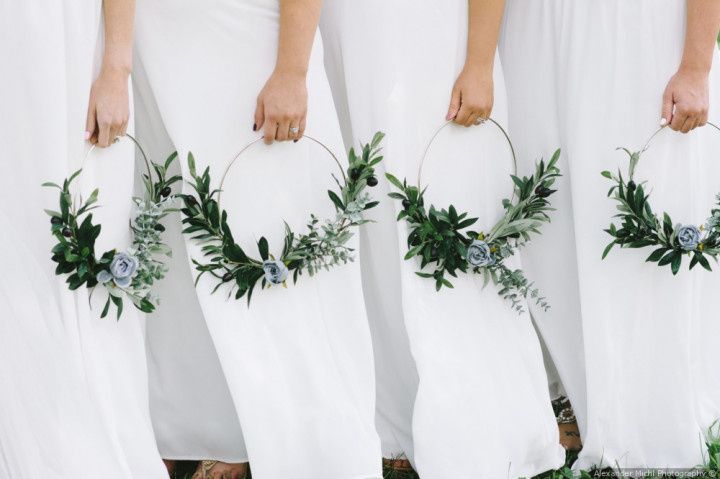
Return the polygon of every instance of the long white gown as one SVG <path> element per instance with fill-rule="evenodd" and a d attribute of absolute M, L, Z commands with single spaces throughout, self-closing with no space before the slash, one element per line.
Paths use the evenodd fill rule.
<path fill-rule="evenodd" d="M 418 372 L 417 394 L 409 430 L 405 411 L 378 424 L 388 428 L 389 441 L 382 446 L 386 457 L 406 454 L 424 479 L 528 477 L 562 465 L 564 455 L 558 441 L 538 339 L 528 315 L 517 316 L 491 287 L 483 291 L 477 278 L 463 277 L 453 280 L 456 289 L 435 293 L 434 284 L 416 276 L 417 264 L 401 260 L 406 250 L 406 226 L 394 221 L 399 206 L 386 199 L 383 208 L 369 215 L 376 220 L 362 255 L 365 269 L 374 277 L 390 276 L 400 287 L 366 289 L 366 297 L 374 329 L 388 334 L 403 334 L 403 322 L 408 338 L 383 338 L 375 343 L 379 371 L 386 368 L 404 381 L 400 385 L 390 372 L 377 387 L 387 395 L 380 398 L 379 420 L 412 402 L 413 366 Z M 464 62 L 467 33 L 467 1 L 459 0 L 450 2 L 402 2 L 374 10 L 371 2 L 328 2 L 323 22 L 324 32 L 334 37 L 336 48 L 327 60 L 339 112 L 345 112 L 344 125 L 348 142 L 367 138 L 378 125 L 388 133 L 385 169 L 415 182 L 420 159 L 429 139 L 444 119 L 452 86 Z M 423 183 L 429 185 L 428 200 L 444 207 L 451 203 L 480 217 L 480 224 L 488 228 L 501 216 L 500 200 L 511 192 L 509 149 L 498 131 L 488 127 L 466 129 L 451 126 L 438 137 L 424 170 Z M 506 106 L 502 70 L 497 65 L 495 118 L 506 123 Z M 408 341 L 415 364 L 407 364 L 407 355 L 388 348 L 401 346 Z M 384 28 L 383 20 L 390 15 L 390 28 Z M 361 23 L 350 29 L 350 21 Z M 407 449 L 410 436 L 414 445 Z M 373 72 L 369 81 L 366 72 Z"/>
<path fill-rule="evenodd" d="M 100 318 L 101 294 L 97 291 L 90 309 L 87 291 L 69 292 L 63 279 L 55 276 L 49 253 L 54 243 L 44 208 L 57 209 L 58 191 L 39 187 L 43 181 L 60 181 L 80 166 L 88 147 L 83 138 L 89 93 L 102 51 L 101 1 L 88 0 L 73 2 L 0 2 L 0 27 L 4 33 L 0 57 L 5 73 L 0 79 L 0 102 L 3 106 L 0 133 L 3 155 L 0 164 L 5 180 L 0 193 L 0 218 L 4 229 L 0 258 L 4 274 L 0 283 L 0 416 L 0 477 L 25 479 L 105 477 L 123 479 L 168 477 L 155 446 L 148 406 L 147 376 L 143 334 L 143 318 L 129 306 L 120 321 Z M 104 226 L 97 245 L 99 251 L 130 245 L 127 223 L 131 213 L 133 184 L 133 150 L 125 143 L 92 155 L 81 179 L 81 192 L 99 186 L 101 207 L 94 216 Z"/>
<path fill-rule="evenodd" d="M 362 295 L 359 265 L 354 263 L 302 280 L 286 289 L 280 287 L 255 292 L 250 308 L 245 301 L 226 300 L 222 291 L 211 296 L 212 283 L 204 278 L 193 293 L 188 277 L 175 277 L 175 294 L 166 299 L 196 294 L 201 307 L 177 312 L 183 318 L 165 317 L 148 341 L 177 342 L 176 355 L 183 355 L 184 345 L 195 340 L 196 370 L 214 362 L 207 359 L 216 353 L 237 415 L 227 412 L 225 430 L 221 421 L 210 425 L 212 429 L 194 438 L 177 438 L 189 452 L 193 447 L 214 459 L 219 453 L 250 461 L 254 478 L 267 479 L 286 477 L 321 479 L 380 478 L 380 446 L 374 427 L 374 381 L 371 343 Z M 155 110 L 156 121 L 149 124 L 150 135 L 160 135 L 158 141 L 178 149 L 186 173 L 185 155 L 192 150 L 200 168 L 210 165 L 216 186 L 228 161 L 258 134 L 251 131 L 257 96 L 275 66 L 279 22 L 279 1 L 273 0 L 191 2 L 182 0 L 143 0 L 137 3 L 137 89 L 146 109 Z M 283 234 L 283 219 L 300 232 L 313 212 L 324 218 L 334 214 L 325 190 L 333 186 L 333 163 L 326 153 L 306 140 L 295 144 L 255 145 L 233 168 L 224 187 L 223 200 L 236 240 L 254 256 L 259 235 L 266 236 L 276 254 Z M 318 40 L 310 63 L 308 134 L 321 140 L 344 158 L 340 134 L 322 64 L 322 48 Z M 183 415 L 186 422 L 198 421 L 192 428 L 201 432 L 207 409 L 195 416 L 193 394 L 187 402 L 184 396 L 165 398 L 175 403 L 174 414 Z M 166 359 L 152 367 L 165 384 L 175 383 L 172 390 L 181 391 L 184 369 Z M 213 342 L 208 342 L 201 327 L 194 327 L 195 338 L 187 336 L 182 325 L 204 320 Z M 237 439 L 214 450 L 206 442 L 217 440 L 219 434 Z M 187 241 L 188 257 L 202 259 L 198 246 Z M 198 385 L 186 382 L 185 388 L 192 391 Z M 218 384 L 209 384 L 213 391 L 223 390 Z M 173 440 L 168 428 L 164 440 Z"/>
<path fill-rule="evenodd" d="M 376 427 L 381 441 L 383 458 L 413 458 L 412 427 L 412 413 L 418 382 L 417 371 L 412 356 L 403 318 L 400 264 L 394 259 L 401 255 L 397 245 L 397 234 L 394 226 L 396 213 L 387 197 L 388 185 L 382 176 L 385 169 L 381 166 L 376 194 L 382 203 L 371 215 L 374 222 L 365 225 L 360 233 L 362 276 L 375 359 L 376 397 Z M 325 64 L 345 142 L 347 148 L 369 139 L 377 131 L 389 132 L 392 119 L 389 101 L 399 73 L 393 64 L 394 56 L 387 46 L 398 18 L 396 6 L 380 0 L 369 0 L 362 3 L 349 2 L 344 0 L 328 0 L 324 4 L 320 27 L 325 45 Z M 366 75 L 371 69 L 382 74 Z"/>
<path fill-rule="evenodd" d="M 687 2 L 679 0 L 600 1 L 571 1 L 515 2 L 518 10 L 510 10 L 508 21 L 527 48 L 510 51 L 517 63 L 532 57 L 544 68 L 533 71 L 539 75 L 553 74 L 560 97 L 556 111 L 560 127 L 559 135 L 569 166 L 570 197 L 558 206 L 572 212 L 572 223 L 565 223 L 565 239 L 543 251 L 560 263 L 567 252 L 576 257 L 587 377 L 587 411 L 585 443 L 577 468 L 601 463 L 623 467 L 691 467 L 703 461 L 702 434 L 720 414 L 720 388 L 715 361 L 720 323 L 714 310 L 720 281 L 719 273 L 684 269 L 674 278 L 669 270 L 645 263 L 648 250 L 614 250 L 604 262 L 600 256 L 610 237 L 602 231 L 609 226 L 615 205 L 606 197 L 610 182 L 599 175 L 602 170 L 627 169 L 627 157 L 614 149 L 620 145 L 639 150 L 659 125 L 662 95 L 668 81 L 678 67 L 683 49 Z M 668 130 L 662 132 L 640 162 L 636 177 L 652 182 L 651 200 L 656 210 L 669 212 L 675 221 L 700 224 L 706 219 L 717 192 L 720 167 L 714 156 L 720 146 L 720 136 L 715 130 L 704 128 L 684 136 Z M 716 54 L 710 78 L 712 120 L 718 122 L 717 95 L 720 88 Z M 532 106 L 517 115 L 538 113 Z M 527 20 L 515 23 L 513 15 Z M 526 72 L 525 81 L 536 80 Z"/>
<path fill-rule="evenodd" d="M 553 0 L 531 3 L 524 0 L 509 0 L 506 5 L 506 11 L 499 47 L 508 95 L 509 130 L 518 154 L 519 166 L 527 172 L 538 158 L 550 156 L 561 144 L 560 104 L 566 101 L 561 77 L 557 67 L 561 57 L 554 41 L 557 25 L 562 23 L 562 17 L 553 14 L 558 2 Z M 536 238 L 522 253 L 523 264 L 527 273 L 548 297 L 553 298 L 551 310 L 543 311 L 530 304 L 531 312 L 548 352 L 559 377 L 551 377 L 551 391 L 557 395 L 559 381 L 572 403 L 581 434 L 585 435 L 586 401 L 585 372 L 577 261 L 573 254 L 560 257 L 547 251 L 572 251 L 575 247 L 575 237 L 572 229 L 573 215 L 570 186 L 573 173 L 568 162 L 568 151 L 562 151 L 559 164 L 562 174 L 556 184 L 558 191 L 551 199 L 556 210 L 552 215 L 552 223 L 544 225 L 542 236 Z"/>

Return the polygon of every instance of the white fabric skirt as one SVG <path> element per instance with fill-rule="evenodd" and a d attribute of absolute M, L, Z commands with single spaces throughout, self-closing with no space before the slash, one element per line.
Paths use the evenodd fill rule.
<path fill-rule="evenodd" d="M 0 193 L 0 216 L 4 231 L 0 252 L 3 274 L 0 283 L 0 411 L 0 477 L 29 479 L 90 477 L 124 478 L 159 478 L 168 477 L 156 448 L 148 407 L 147 375 L 143 332 L 144 318 L 129 304 L 119 322 L 113 317 L 99 319 L 104 299 L 98 290 L 90 306 L 86 289 L 70 292 L 63 277 L 55 276 L 50 251 L 54 243 L 45 209 L 57 209 L 58 191 L 39 187 L 45 181 L 59 182 L 80 167 L 88 148 L 83 139 L 89 94 L 102 51 L 101 2 L 88 0 L 79 2 L 0 2 L 0 27 L 4 33 L 0 61 L 5 71 L 0 80 L 0 102 L 3 106 L 0 129 L 4 183 Z M 131 214 L 133 187 L 133 148 L 124 142 L 91 155 L 77 187 L 86 196 L 95 187 L 100 187 L 100 208 L 94 212 L 95 221 L 103 226 L 96 251 L 127 247 L 131 240 L 127 225 Z"/>
<path fill-rule="evenodd" d="M 519 90 L 516 117 L 544 114 L 543 118 L 516 124 L 531 132 L 529 142 L 541 142 L 542 135 L 561 141 L 566 161 L 566 192 L 557 206 L 566 212 L 557 226 L 557 243 L 540 245 L 533 253 L 557 265 L 557 271 L 571 270 L 576 262 L 578 279 L 564 283 L 569 305 L 580 304 L 587 383 L 587 405 L 584 447 L 578 468 L 601 463 L 626 467 L 691 467 L 703 461 L 703 432 L 720 414 L 720 378 L 712 367 L 720 325 L 714 306 L 720 275 L 699 269 L 687 272 L 687 262 L 675 278 L 667 268 L 644 262 L 651 250 L 614 250 L 604 262 L 600 255 L 611 237 L 604 233 L 616 211 L 613 202 L 605 196 L 611 183 L 599 175 L 602 170 L 627 170 L 628 157 L 614 148 L 622 146 L 638 151 L 659 125 L 663 90 L 680 63 L 684 41 L 686 2 L 680 0 L 515 2 L 510 3 L 506 35 L 515 37 L 511 44 L 506 41 L 506 56 L 519 68 L 525 61 L 530 67 L 514 81 Z M 709 215 L 719 188 L 720 165 L 714 158 L 720 149 L 720 134 L 707 126 L 686 136 L 667 130 L 660 133 L 638 166 L 637 177 L 651 182 L 651 202 L 657 212 L 668 211 L 676 222 L 701 225 Z M 548 76 L 554 79 L 558 100 L 556 109 L 546 111 L 544 105 L 527 98 L 534 83 Z M 711 120 L 718 122 L 717 97 L 720 87 L 716 56 L 711 78 Z M 578 391 L 581 379 L 560 362 L 557 367 L 566 369 L 567 389 Z M 578 342 L 576 329 L 555 332 L 568 345 Z M 559 320 L 568 325 L 574 318 L 568 315 Z M 542 89 L 533 96 L 543 97 Z M 556 340 L 546 335 L 549 344 Z"/>
<path fill-rule="evenodd" d="M 194 292 L 190 289 L 190 272 L 183 268 L 169 281 L 176 286 L 165 302 L 189 301 L 196 293 L 200 308 L 157 312 L 158 324 L 149 339 L 151 349 L 157 340 L 166 357 L 152 367 L 159 384 L 172 384 L 173 396 L 163 398 L 161 388 L 154 390 L 154 401 L 174 402 L 174 410 L 153 409 L 154 414 L 177 417 L 159 419 L 169 428 L 184 421 L 203 434 L 187 438 L 165 429 L 162 448 L 193 455 L 193 448 L 212 458 L 227 456 L 250 461 L 254 477 L 268 479 L 283 477 L 322 479 L 380 477 L 380 446 L 374 426 L 374 382 L 372 348 L 362 295 L 359 264 L 352 263 L 312 277 L 303 276 L 296 285 L 255 291 L 250 307 L 243 301 L 227 300 L 222 290 L 211 296 L 212 282 L 205 277 Z M 245 145 L 260 135 L 251 131 L 257 95 L 274 68 L 279 22 L 278 0 L 227 1 L 141 0 L 138 4 L 138 95 L 145 107 L 156 112 L 142 138 L 152 137 L 178 150 L 187 174 L 186 154 L 192 150 L 200 168 L 210 166 L 216 187 L 228 162 Z M 296 231 L 302 231 L 312 212 L 327 219 L 335 214 L 326 192 L 332 185 L 336 166 L 323 150 L 306 140 L 295 144 L 256 145 L 236 163 L 225 184 L 223 200 L 236 241 L 251 254 L 257 256 L 256 240 L 265 235 L 276 255 L 280 252 L 285 220 Z M 344 158 L 340 133 L 322 65 L 321 42 L 316 42 L 308 82 L 310 102 L 307 134 L 316 137 Z M 185 377 L 186 369 L 169 359 L 184 354 L 183 347 L 189 343 L 195 356 L 189 377 L 198 377 L 206 364 L 215 369 L 209 378 L 219 382 L 224 375 L 236 415 L 230 415 L 226 394 L 218 396 L 226 422 L 212 407 L 194 408 L 201 391 Z M 186 243 L 190 258 L 202 259 L 198 245 Z M 199 324 L 186 331 L 181 325 L 204 321 L 212 341 L 207 341 L 205 330 Z M 207 381 L 211 396 L 222 391 L 221 385 Z M 203 431 L 205 414 L 214 422 Z M 235 438 L 234 442 L 218 442 L 218 437 Z M 172 341 L 178 346 L 174 352 L 166 346 Z M 215 354 L 223 372 L 218 374 Z M 184 387 L 189 395 L 176 394 Z M 174 439 L 186 450 L 180 451 Z"/>
<path fill-rule="evenodd" d="M 406 250 L 407 226 L 394 221 L 400 206 L 385 198 L 382 207 L 368 216 L 375 220 L 362 253 L 364 272 L 382 282 L 365 290 L 375 342 L 378 376 L 379 404 L 378 419 L 385 457 L 408 456 L 424 479 L 528 477 L 562 465 L 563 459 L 551 406 L 539 343 L 528 314 L 516 315 L 498 295 L 494 286 L 483 290 L 476 277 L 453 278 L 455 289 L 435 292 L 434 283 L 414 275 L 420 265 L 402 260 Z M 384 4 L 373 9 L 373 2 L 328 1 L 322 32 L 334 40 L 327 63 L 347 142 L 368 138 L 376 128 L 388 133 L 384 170 L 416 182 L 419 163 L 429 139 L 444 120 L 454 82 L 464 62 L 467 33 L 467 1 Z M 500 132 L 487 126 L 469 129 L 449 127 L 437 138 L 424 168 L 423 185 L 429 185 L 426 199 L 441 208 L 451 203 L 480 217 L 479 226 L 488 229 L 502 215 L 501 199 L 511 193 L 509 149 Z M 506 103 L 502 73 L 499 64 L 496 69 L 496 103 L 494 117 L 506 124 Z M 410 423 L 408 408 L 417 393 Z M 387 182 L 382 178 L 381 190 L 389 192 Z M 412 355 L 402 350 L 408 343 Z"/>

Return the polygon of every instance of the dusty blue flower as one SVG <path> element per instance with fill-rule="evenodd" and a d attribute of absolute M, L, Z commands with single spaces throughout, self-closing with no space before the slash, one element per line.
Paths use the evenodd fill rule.
<path fill-rule="evenodd" d="M 266 260 L 263 264 L 263 269 L 265 274 L 265 278 L 269 283 L 274 284 L 282 284 L 287 278 L 289 273 L 288 269 L 285 264 L 281 261 L 271 260 Z"/>
<path fill-rule="evenodd" d="M 687 251 L 691 251 L 695 250 L 698 246 L 700 242 L 701 238 L 701 234 L 700 230 L 696 227 L 692 225 L 687 225 L 685 226 L 681 226 L 678 230 L 677 238 L 681 248 Z"/>
<path fill-rule="evenodd" d="M 132 279 L 135 275 L 139 266 L 138 261 L 136 258 L 126 253 L 117 253 L 114 257 L 110 265 L 109 271 L 104 270 L 98 273 L 97 278 L 98 282 L 105 284 L 112 280 L 119 288 L 127 288 L 132 283 Z"/>
<path fill-rule="evenodd" d="M 467 256 L 467 262 L 476 267 L 486 267 L 495 264 L 495 258 L 493 254 L 490 250 L 490 246 L 485 242 L 480 240 L 476 240 L 468 247 Z"/>

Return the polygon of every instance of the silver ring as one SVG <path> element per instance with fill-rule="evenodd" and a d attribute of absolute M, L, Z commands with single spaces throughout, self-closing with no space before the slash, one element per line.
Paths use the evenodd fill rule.
<path fill-rule="evenodd" d="M 289 133 L 295 134 L 299 133 L 299 128 L 297 127 L 290 127 L 289 131 L 291 132 Z"/>

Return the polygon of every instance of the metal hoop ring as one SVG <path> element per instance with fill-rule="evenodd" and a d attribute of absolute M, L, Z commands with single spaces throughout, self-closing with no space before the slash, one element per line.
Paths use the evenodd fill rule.
<path fill-rule="evenodd" d="M 417 181 L 419 190 L 422 188 L 422 173 L 423 167 L 428 157 L 429 152 L 436 139 L 443 130 L 450 125 L 454 124 L 451 120 L 442 124 L 434 133 L 424 151 L 418 170 L 418 174 Z M 492 118 L 488 118 L 477 126 L 481 126 L 486 124 L 489 122 L 497 127 L 507 142 L 510 148 L 512 158 L 513 174 L 517 176 L 517 160 L 514 146 L 507 132 L 497 121 Z"/>
<path fill-rule="evenodd" d="M 649 138 L 640 152 L 641 155 L 645 153 L 649 148 L 651 144 L 655 138 L 660 132 L 669 127 L 669 125 L 665 125 L 656 130 Z M 711 127 L 720 132 L 720 126 L 712 122 L 707 122 L 706 125 Z"/>
<path fill-rule="evenodd" d="M 224 184 L 231 169 L 237 160 L 248 150 L 254 145 L 258 143 L 264 139 L 264 137 L 259 137 L 241 148 L 239 152 L 232 158 L 225 169 L 220 182 L 218 196 L 218 206 L 219 206 Z M 304 135 L 302 139 L 307 139 L 322 147 L 327 152 L 337 165 L 341 173 L 343 180 L 346 180 L 345 172 L 341 163 L 338 158 L 329 147 L 321 141 L 309 135 Z"/>
<path fill-rule="evenodd" d="M 140 152 L 145 165 L 148 176 L 150 179 L 149 185 L 150 183 L 151 188 L 155 188 L 152 181 L 152 169 L 150 165 L 150 161 L 148 156 L 144 149 L 137 139 L 133 136 L 126 133 L 126 134 L 115 139 L 112 144 L 119 142 L 123 138 L 129 138 L 132 142 Z M 85 171 L 84 170 L 85 166 L 91 155 L 94 151 L 98 148 L 96 144 L 93 144 L 84 157 L 81 164 L 81 170 Z M 154 197 L 155 191 L 150 191 L 150 195 Z"/>

